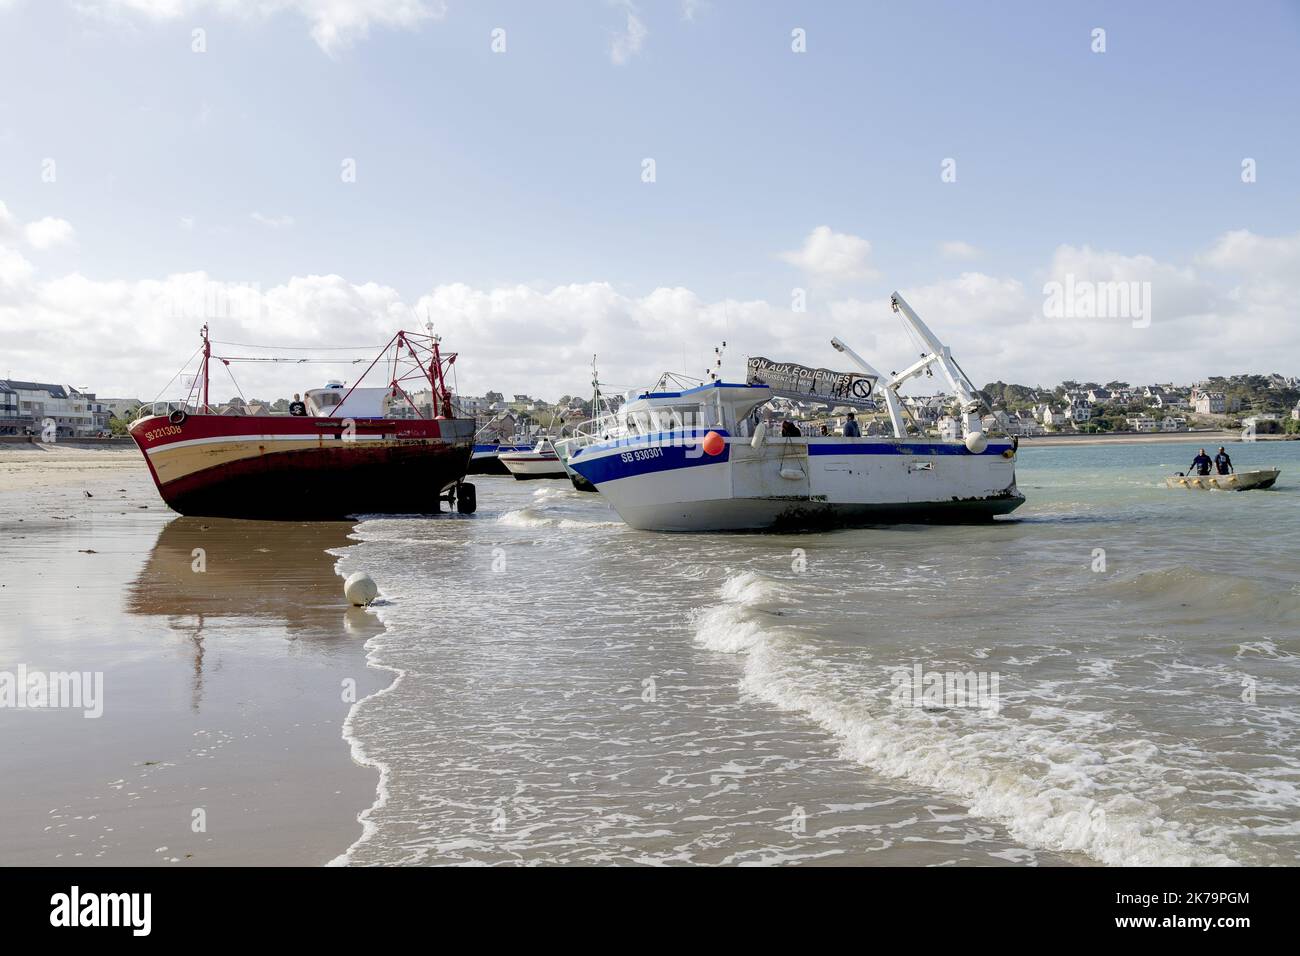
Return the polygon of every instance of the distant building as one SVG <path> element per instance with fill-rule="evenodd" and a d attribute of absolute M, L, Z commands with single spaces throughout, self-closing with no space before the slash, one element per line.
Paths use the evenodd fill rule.
<path fill-rule="evenodd" d="M 26 424 L 19 414 L 20 403 L 19 393 L 5 382 L 0 381 L 0 434 L 15 434 Z"/>
<path fill-rule="evenodd" d="M 453 400 L 453 407 L 460 416 L 470 418 L 476 418 L 491 415 L 491 404 L 486 397 L 476 396 L 454 395 Z"/>
<path fill-rule="evenodd" d="M 1226 403 L 1224 394 L 1220 392 L 1205 391 L 1197 394 L 1195 408 L 1198 414 L 1221 414 L 1225 412 Z"/>
<path fill-rule="evenodd" d="M 106 431 L 110 412 L 104 403 L 96 398 L 94 393 L 72 386 L 16 380 L 0 380 L 0 433 L 37 435 L 43 431 L 47 422 L 54 422 L 58 437 L 85 437 Z"/>
<path fill-rule="evenodd" d="M 1126 419 L 1126 424 L 1131 431 L 1140 432 L 1156 432 L 1160 427 L 1154 418 L 1147 416 L 1139 416 Z"/>
<path fill-rule="evenodd" d="M 128 420 L 134 417 L 135 411 L 144 404 L 143 400 L 122 398 L 104 398 L 101 403 L 107 408 L 110 417 L 122 420 Z"/>
<path fill-rule="evenodd" d="M 1014 436 L 1027 437 L 1045 434 L 1045 429 L 1035 417 L 1029 412 L 1019 412 L 1009 420 L 1006 427 L 1008 434 Z"/>
<path fill-rule="evenodd" d="M 1187 430 L 1187 420 L 1181 417 L 1168 416 L 1161 420 L 1160 425 L 1161 430 L 1165 432 L 1174 432 Z"/>

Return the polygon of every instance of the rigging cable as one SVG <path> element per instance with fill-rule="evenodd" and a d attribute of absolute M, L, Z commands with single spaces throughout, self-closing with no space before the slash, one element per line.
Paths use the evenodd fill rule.
<path fill-rule="evenodd" d="M 185 370 L 202 349 L 200 345 L 168 382 L 155 396 L 154 400 L 150 404 L 155 404 L 159 398 Z"/>

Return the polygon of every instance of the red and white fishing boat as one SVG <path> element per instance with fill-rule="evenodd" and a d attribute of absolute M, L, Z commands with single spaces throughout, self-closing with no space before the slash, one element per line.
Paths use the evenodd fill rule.
<path fill-rule="evenodd" d="M 200 370 L 185 401 L 151 408 L 131 424 L 130 433 L 143 454 L 162 498 L 170 508 L 184 515 L 268 519 L 333 519 L 359 514 L 413 514 L 437 512 L 444 500 L 463 513 L 472 513 L 477 505 L 473 485 L 463 483 L 473 448 L 474 420 L 454 417 L 446 376 L 456 353 L 441 353 L 438 337 L 398 331 L 350 389 L 338 383 L 306 392 L 305 413 L 284 415 L 221 413 L 209 403 L 209 365 L 214 358 L 228 367 L 234 361 L 302 361 L 214 356 L 205 324 Z M 358 388 L 383 359 L 388 376 L 386 388 Z M 411 381 L 429 389 L 429 402 L 423 409 L 406 390 Z"/>

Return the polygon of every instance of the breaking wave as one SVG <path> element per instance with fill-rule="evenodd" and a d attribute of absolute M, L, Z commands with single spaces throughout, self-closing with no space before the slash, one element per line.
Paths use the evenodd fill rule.
<path fill-rule="evenodd" d="M 1179 789 L 1164 780 L 1158 747 L 1141 738 L 1103 745 L 1094 742 L 1095 720 L 1079 720 L 1079 714 L 1051 715 L 1039 707 L 1019 714 L 990 715 L 976 710 L 938 712 L 892 705 L 881 689 L 880 670 L 839 662 L 828 668 L 826 656 L 777 612 L 799 599 L 790 587 L 748 570 L 728 577 L 719 590 L 718 604 L 695 611 L 695 639 L 709 649 L 743 656 L 742 689 L 783 710 L 801 713 L 840 740 L 844 756 L 874 771 L 962 799 L 974 815 L 1002 822 L 1014 837 L 1034 847 L 1083 853 L 1099 862 L 1116 865 L 1227 865 L 1235 863 L 1190 825 L 1172 822 L 1146 795 L 1170 795 Z"/>

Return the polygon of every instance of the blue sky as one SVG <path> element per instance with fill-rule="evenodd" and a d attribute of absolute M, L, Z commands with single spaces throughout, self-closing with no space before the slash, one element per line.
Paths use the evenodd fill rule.
<path fill-rule="evenodd" d="M 821 362 L 829 334 L 889 346 L 865 326 L 888 318 L 879 303 L 896 287 L 964 317 L 928 314 L 937 330 L 980 355 L 978 379 L 1050 380 L 1053 375 L 1201 375 L 1226 358 L 1247 364 L 1281 302 L 1258 299 L 1294 265 L 1300 147 L 1300 8 L 1296 3 L 997 3 L 487 3 L 367 0 L 332 7 L 372 15 L 364 36 L 351 18 L 321 27 L 318 0 L 276 0 L 269 16 L 203 0 L 0 0 L 0 193 L 14 234 L 47 216 L 68 222 L 75 238 L 38 248 L 11 240 L 28 288 L 0 301 L 5 358 L 16 376 L 101 376 L 100 389 L 146 389 L 129 353 L 65 372 L 20 347 L 22 315 L 71 309 L 69 275 L 97 284 L 159 282 L 184 274 L 278 290 L 297 278 L 333 275 L 414 306 L 440 302 L 439 326 L 481 348 L 471 385 L 564 390 L 556 366 L 617 339 L 620 322 L 654 323 L 642 313 L 655 289 L 689 289 L 704 316 L 695 326 L 674 312 L 661 326 L 693 341 L 660 343 L 643 327 L 634 354 L 610 354 L 620 374 L 644 376 L 712 347 L 721 302 L 724 330 L 752 334 L 753 351 L 814 341 L 802 358 Z M 1043 281 L 1060 270 L 1063 246 L 1098 276 L 1151 270 L 1157 307 L 1166 275 L 1168 339 L 1124 326 L 1070 332 L 1060 354 L 1042 355 L 1039 309 Z M 434 290 L 463 285 L 484 296 L 525 286 L 544 298 L 560 287 L 607 285 L 614 304 L 589 316 L 611 328 L 557 349 L 550 317 L 527 320 L 528 295 L 508 297 L 511 321 L 549 332 L 533 342 L 549 367 L 533 371 L 491 338 L 492 316 Z M 869 243 L 855 270 L 811 269 L 786 256 L 819 227 Z M 291 338 L 335 332 L 280 304 L 268 325 Z M 969 316 L 971 306 L 1003 335 L 1031 335 L 1038 349 L 994 348 Z M 1300 374 L 1300 353 L 1291 339 L 1249 370 Z M 770 310 L 788 310 L 793 287 L 809 289 L 809 313 L 774 334 Z M 1225 321 L 1259 325 L 1218 345 L 1208 330 Z M 1278 276 L 1255 276 L 1256 242 L 1281 263 Z M 119 341 L 115 318 L 81 315 Z M 791 52 L 791 29 L 806 30 L 807 53 Z M 1257 182 L 1241 182 L 1243 158 L 1257 161 Z M 340 181 L 340 163 L 356 159 L 356 183 Z M 491 52 L 492 29 L 505 29 L 506 53 Z M 206 53 L 191 52 L 193 29 L 206 30 Z M 944 159 L 956 160 L 956 183 L 940 180 Z M 1095 27 L 1106 29 L 1106 52 L 1091 51 Z M 644 158 L 655 159 L 656 182 L 641 181 Z M 1131 361 L 1135 348 L 1156 350 L 1159 361 Z M 45 159 L 56 160 L 56 182 L 41 181 Z M 1249 234 L 1229 249 L 1224 236 Z"/>

